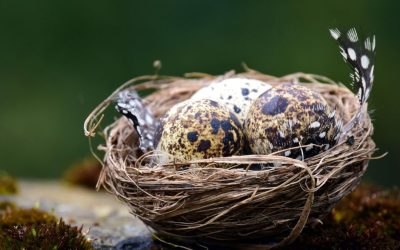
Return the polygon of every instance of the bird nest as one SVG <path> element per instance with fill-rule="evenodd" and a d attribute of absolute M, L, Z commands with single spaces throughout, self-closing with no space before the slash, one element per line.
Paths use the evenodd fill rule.
<path fill-rule="evenodd" d="M 351 192 L 359 183 L 376 148 L 372 138 L 373 128 L 366 105 L 359 121 L 347 134 L 342 136 L 337 145 L 315 156 L 301 160 L 280 156 L 278 152 L 267 155 L 245 155 L 206 159 L 187 162 L 173 162 L 162 165 L 156 164 L 151 159 L 157 156 L 157 152 L 140 154 L 138 137 L 133 127 L 125 117 L 121 117 L 105 128 L 103 132 L 106 144 L 98 146 L 100 150 L 105 152 L 102 171 L 98 184 L 127 204 L 132 212 L 159 235 L 190 241 L 229 244 L 236 241 L 235 246 L 258 248 L 273 247 L 285 245 L 295 240 L 305 226 L 318 222 L 345 196 Z M 346 124 L 359 110 L 359 100 L 349 89 L 325 77 L 298 73 L 278 78 L 250 70 L 240 74 L 232 72 L 217 77 L 205 74 L 192 74 L 180 77 L 143 76 L 130 80 L 118 89 L 92 112 L 85 122 L 86 136 L 93 136 L 104 111 L 121 90 L 133 88 L 140 92 L 144 91 L 153 92 L 144 99 L 146 105 L 157 117 L 161 116 L 175 104 L 190 98 L 193 93 L 217 78 L 246 77 L 265 81 L 274 86 L 284 82 L 296 82 L 321 93 L 331 107 L 336 109 L 337 116 Z M 261 164 L 272 167 L 253 169 Z"/>

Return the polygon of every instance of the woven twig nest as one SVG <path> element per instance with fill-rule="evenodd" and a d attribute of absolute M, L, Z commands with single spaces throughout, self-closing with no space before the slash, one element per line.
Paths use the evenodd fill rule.
<path fill-rule="evenodd" d="M 137 134 L 125 117 L 120 118 L 104 129 L 105 144 L 99 147 L 104 153 L 104 166 L 98 183 L 127 204 L 133 213 L 160 235 L 189 240 L 213 242 L 224 242 L 243 241 L 251 239 L 262 239 L 270 242 L 262 247 L 280 246 L 292 242 L 309 223 L 314 223 L 330 212 L 337 202 L 352 191 L 358 184 L 375 150 L 375 144 L 371 138 L 373 127 L 366 108 L 360 120 L 340 143 L 326 151 L 302 161 L 273 154 L 267 155 L 243 155 L 160 165 L 147 160 L 155 156 L 157 152 L 139 155 Z M 187 99 L 198 89 L 207 85 L 217 77 L 203 74 L 193 74 L 185 78 L 145 76 L 134 79 L 126 83 L 95 109 L 85 122 L 85 127 L 88 134 L 92 134 L 97 126 L 99 117 L 120 90 L 130 88 L 155 91 L 144 99 L 146 104 L 158 118 L 175 104 Z M 324 77 L 300 73 L 278 78 L 249 70 L 241 74 L 229 73 L 218 78 L 241 76 L 263 80 L 274 86 L 283 82 L 297 82 L 320 93 L 332 107 L 336 107 L 337 114 L 346 124 L 359 109 L 359 99 L 348 89 Z M 275 167 L 258 170 L 249 170 L 251 164 L 274 164 Z M 220 162 L 224 164 L 223 168 L 219 167 Z"/>

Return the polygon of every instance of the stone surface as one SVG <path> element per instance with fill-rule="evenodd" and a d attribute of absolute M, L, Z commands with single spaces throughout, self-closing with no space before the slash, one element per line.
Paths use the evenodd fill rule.
<path fill-rule="evenodd" d="M 11 200 L 21 207 L 29 208 L 34 207 L 53 213 L 57 216 L 62 218 L 71 225 L 82 226 L 87 238 L 93 242 L 93 246 L 97 249 L 147 249 L 152 245 L 151 233 L 147 227 L 138 219 L 129 213 L 129 209 L 111 195 L 105 192 L 96 192 L 89 189 L 68 185 L 55 181 L 22 181 L 20 184 L 20 193 L 15 196 L 0 196 L 0 200 Z"/>

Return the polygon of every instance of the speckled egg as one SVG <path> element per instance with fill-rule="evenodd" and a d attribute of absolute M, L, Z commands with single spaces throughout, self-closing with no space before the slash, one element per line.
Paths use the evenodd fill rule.
<path fill-rule="evenodd" d="M 251 104 L 254 100 L 264 92 L 271 88 L 271 85 L 259 80 L 244 78 L 230 78 L 212 83 L 208 86 L 201 89 L 194 94 L 191 98 L 193 100 L 209 99 L 215 101 L 228 107 L 230 111 L 236 115 L 241 123 L 242 125 L 246 117 Z"/>
<path fill-rule="evenodd" d="M 172 155 L 175 159 L 181 161 L 236 155 L 241 153 L 244 139 L 242 127 L 235 114 L 231 113 L 227 108 L 212 100 L 203 99 L 195 101 L 189 100 L 178 104 L 171 108 L 161 120 L 156 130 L 155 140 L 154 144 L 157 145 L 157 149 Z"/>
<path fill-rule="evenodd" d="M 280 155 L 300 159 L 310 157 L 330 148 L 336 144 L 341 125 L 335 119 L 335 111 L 332 111 L 323 97 L 318 93 L 306 87 L 297 84 L 285 83 L 272 88 L 264 93 L 257 99 L 253 103 L 246 118 L 244 126 L 245 135 L 249 141 L 249 145 L 253 153 L 260 154 L 267 154 L 278 151 L 283 151 Z M 288 149 L 290 148 L 311 144 L 316 144 L 316 146 L 310 146 L 300 149 Z"/>

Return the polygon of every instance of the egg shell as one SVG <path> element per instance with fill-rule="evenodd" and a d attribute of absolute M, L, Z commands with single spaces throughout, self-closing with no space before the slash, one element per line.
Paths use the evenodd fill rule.
<path fill-rule="evenodd" d="M 162 118 L 155 135 L 155 144 L 158 150 L 165 152 L 173 156 L 175 160 L 184 161 L 214 157 L 230 156 L 240 154 L 242 150 L 244 137 L 242 127 L 236 116 L 225 107 L 212 100 L 203 99 L 195 101 L 189 100 L 176 105 Z"/>
<path fill-rule="evenodd" d="M 193 100 L 209 99 L 215 101 L 228 107 L 230 111 L 236 115 L 241 123 L 242 125 L 246 117 L 251 104 L 256 98 L 264 92 L 271 88 L 271 85 L 261 81 L 255 79 L 241 78 L 228 78 L 223 80 L 212 83 L 196 92 L 191 98 Z"/>
<path fill-rule="evenodd" d="M 321 146 L 309 146 L 302 149 L 295 149 L 283 151 L 280 155 L 300 159 L 310 157 L 330 148 L 336 143 L 340 126 L 335 119 L 335 112 L 331 110 L 324 98 L 318 93 L 298 84 L 285 83 L 272 88 L 264 93 L 257 99 L 253 103 L 250 109 L 244 125 L 244 130 L 252 152 L 258 154 L 267 154 L 302 145 L 316 144 Z"/>

